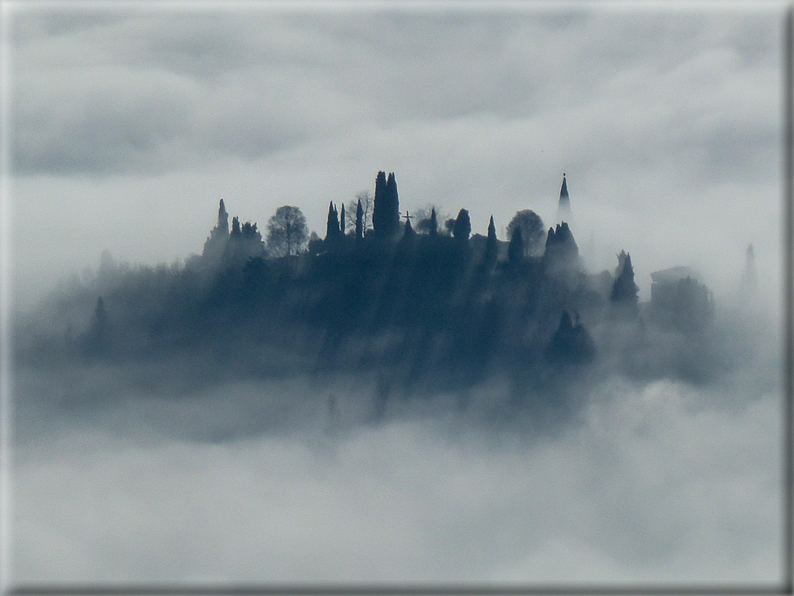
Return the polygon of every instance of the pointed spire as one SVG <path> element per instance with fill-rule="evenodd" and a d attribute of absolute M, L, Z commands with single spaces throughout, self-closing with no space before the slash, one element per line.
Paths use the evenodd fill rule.
<path fill-rule="evenodd" d="M 567 185 L 567 181 L 564 172 L 560 192 L 558 210 L 558 214 L 561 216 L 567 216 L 571 212 L 570 202 Z"/>

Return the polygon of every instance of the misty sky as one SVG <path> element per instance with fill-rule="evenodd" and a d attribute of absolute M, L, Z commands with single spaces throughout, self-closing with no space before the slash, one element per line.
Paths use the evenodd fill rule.
<path fill-rule="evenodd" d="M 725 345 L 753 337 L 756 358 L 704 387 L 666 378 L 643 384 L 607 376 L 586 389 L 576 421 L 542 438 L 489 435 L 470 420 L 449 419 L 446 395 L 427 400 L 434 416 L 405 416 L 378 427 L 355 427 L 333 440 L 315 431 L 235 434 L 248 421 L 277 419 L 281 408 L 324 408 L 329 389 L 310 386 L 305 379 L 237 381 L 180 394 L 166 382 L 147 394 L 134 370 L 90 365 L 51 374 L 21 369 L 16 380 L 13 571 L 20 580 L 385 579 L 531 581 L 778 580 L 780 569 L 779 330 L 782 254 L 782 2 L 687 4 L 382 3 L 222 4 L 4 2 L 9 134 L 3 134 L 12 162 L 11 195 L 3 197 L 10 221 L 15 307 L 26 309 L 62 276 L 97 267 L 103 250 L 130 264 L 170 263 L 201 251 L 223 197 L 230 214 L 264 225 L 280 205 L 298 205 L 322 237 L 329 201 L 345 203 L 361 190 L 373 190 L 377 170 L 395 171 L 402 212 L 435 203 L 447 216 L 468 208 L 474 233 L 484 234 L 492 213 L 500 239 L 515 211 L 530 208 L 553 224 L 562 174 L 566 172 L 573 213 L 571 226 L 586 265 L 614 269 L 620 249 L 630 251 L 642 300 L 649 300 L 650 272 L 675 265 L 693 265 L 719 299 L 737 290 L 749 242 L 755 245 L 761 300 L 772 320 L 750 320 L 746 337 L 726 336 Z M 508 400 L 509 390 L 473 388 L 474 400 Z M 344 385 L 338 392 L 342 410 L 355 400 L 356 393 Z"/>
<path fill-rule="evenodd" d="M 716 291 L 729 289 L 738 279 L 748 243 L 754 243 L 761 273 L 771 284 L 770 296 L 777 305 L 781 246 L 781 52 L 783 3 L 660 5 L 583 3 L 563 4 L 304 4 L 291 8 L 259 2 L 243 5 L 89 4 L 20 2 L 9 7 L 11 150 L 14 172 L 11 207 L 17 303 L 22 305 L 65 273 L 96 266 L 105 247 L 119 260 L 135 263 L 171 262 L 199 251 L 214 222 L 218 199 L 224 198 L 231 213 L 264 226 L 279 205 L 296 204 L 306 213 L 310 227 L 323 235 L 328 201 L 347 202 L 360 190 L 372 189 L 377 170 L 395 171 L 403 210 L 434 203 L 453 216 L 461 207 L 471 210 L 473 232 L 484 233 L 492 213 L 500 236 L 515 211 L 530 207 L 552 224 L 563 171 L 568 175 L 575 236 L 590 266 L 614 269 L 619 249 L 631 251 L 643 299 L 648 299 L 649 272 L 680 263 L 697 267 Z"/>

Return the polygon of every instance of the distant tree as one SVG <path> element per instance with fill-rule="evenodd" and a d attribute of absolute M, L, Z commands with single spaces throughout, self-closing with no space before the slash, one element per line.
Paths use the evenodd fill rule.
<path fill-rule="evenodd" d="M 428 227 L 428 231 L 431 236 L 438 236 L 438 227 L 437 212 L 434 206 L 431 210 L 431 214 L 429 220 Z"/>
<path fill-rule="evenodd" d="M 361 200 L 358 200 L 356 209 L 355 230 L 355 234 L 356 240 L 361 240 L 364 236 L 364 210 L 363 205 Z"/>
<path fill-rule="evenodd" d="M 229 231 L 228 218 L 228 214 L 225 208 L 224 200 L 220 198 L 219 207 L 218 218 L 215 230 L 224 235 L 228 235 Z"/>
<path fill-rule="evenodd" d="M 524 257 L 537 255 L 543 252 L 544 242 L 546 238 L 545 227 L 541 218 L 533 210 L 526 209 L 517 212 L 509 223 L 507 228 L 508 236 L 512 239 L 514 230 L 520 227 L 522 234 Z"/>
<path fill-rule="evenodd" d="M 339 227 L 341 235 L 344 236 L 345 234 L 346 221 L 345 220 L 345 208 L 344 204 L 342 204 L 339 219 Z"/>
<path fill-rule="evenodd" d="M 241 235 L 244 239 L 259 242 L 261 242 L 261 235 L 257 229 L 257 224 L 246 221 L 241 227 Z"/>
<path fill-rule="evenodd" d="M 590 335 L 584 327 L 578 320 L 574 323 L 567 311 L 563 311 L 558 328 L 546 346 L 545 355 L 547 359 L 560 364 L 581 364 L 591 361 L 595 355 L 595 345 Z"/>
<path fill-rule="evenodd" d="M 394 173 L 390 173 L 387 180 L 385 172 L 379 171 L 376 180 L 376 184 L 372 219 L 375 236 L 382 239 L 395 238 L 400 228 L 399 205 L 397 187 Z"/>
<path fill-rule="evenodd" d="M 410 219 L 406 219 L 406 222 L 404 228 L 404 232 L 403 237 L 407 239 L 412 238 L 417 235 L 411 224 Z"/>
<path fill-rule="evenodd" d="M 513 230 L 508 248 L 508 261 L 511 263 L 518 263 L 523 261 L 525 255 L 524 244 L 522 234 L 522 230 L 520 226 L 516 226 Z"/>
<path fill-rule="evenodd" d="M 454 224 L 453 233 L 454 238 L 459 241 L 464 242 L 468 241 L 471 231 L 471 223 L 469 213 L 466 209 L 461 209 L 459 212 Z"/>
<path fill-rule="evenodd" d="M 428 205 L 416 209 L 412 212 L 417 223 L 416 226 L 416 231 L 420 233 L 432 235 L 438 235 L 438 215 L 440 212 L 440 208 L 433 205 Z"/>
<path fill-rule="evenodd" d="M 332 202 L 329 205 L 329 209 L 327 219 L 325 242 L 329 244 L 329 245 L 337 242 L 340 232 L 340 224 L 338 214 L 336 209 Z"/>
<path fill-rule="evenodd" d="M 498 244 L 493 216 L 491 216 L 489 222 L 484 259 L 487 262 L 491 263 L 495 261 L 498 255 Z"/>
<path fill-rule="evenodd" d="M 310 255 L 316 255 L 322 252 L 324 248 L 324 244 L 322 239 L 320 239 L 316 232 L 311 232 L 311 234 L 308 241 L 307 250 Z"/>
<path fill-rule="evenodd" d="M 637 305 L 638 301 L 638 288 L 634 281 L 634 273 L 630 255 L 622 250 L 618 257 L 619 263 L 615 274 L 615 278 L 610 297 L 610 301 L 633 305 Z"/>
<path fill-rule="evenodd" d="M 444 223 L 444 234 L 448 236 L 452 236 L 453 235 L 456 219 L 452 218 L 447 218 Z"/>
<path fill-rule="evenodd" d="M 305 216 L 297 206 L 283 206 L 278 208 L 275 214 L 269 220 L 267 226 L 268 230 L 267 245 L 270 252 L 275 256 L 289 256 L 298 252 L 307 241 L 308 233 Z"/>
<path fill-rule="evenodd" d="M 210 235 L 205 242 L 202 253 L 205 258 L 218 259 L 223 252 L 225 246 L 229 238 L 229 231 L 228 216 L 223 199 L 221 199 L 219 205 L 218 216 L 216 226 L 211 230 Z"/>
<path fill-rule="evenodd" d="M 549 228 L 548 234 L 546 240 L 542 261 L 545 271 L 558 273 L 575 271 L 580 264 L 578 247 L 569 226 L 566 222 L 562 222 L 553 228 Z"/>
<path fill-rule="evenodd" d="M 262 257 L 264 253 L 264 245 L 256 223 L 246 222 L 241 225 L 238 218 L 236 216 L 233 220 L 232 232 L 224 249 L 223 260 L 227 265 L 236 264 L 241 264 L 253 257 Z"/>
<path fill-rule="evenodd" d="M 355 227 L 358 217 L 358 203 L 361 203 L 361 212 L 362 230 L 361 237 L 363 238 L 367 231 L 372 228 L 372 214 L 374 203 L 373 195 L 368 191 L 361 191 L 355 195 L 354 199 L 348 202 L 346 213 L 347 223 L 351 227 Z"/>

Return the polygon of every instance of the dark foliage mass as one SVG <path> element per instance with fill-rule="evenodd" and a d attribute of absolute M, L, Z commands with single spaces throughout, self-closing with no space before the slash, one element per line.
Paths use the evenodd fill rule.
<path fill-rule="evenodd" d="M 48 332 L 30 332 L 21 355 L 42 364 L 59 360 L 162 361 L 182 355 L 206 355 L 208 374 L 217 374 L 217 362 L 224 362 L 227 374 L 264 376 L 302 374 L 376 375 L 381 400 L 391 388 L 464 387 L 498 375 L 512 380 L 516 387 L 548 394 L 572 379 L 584 379 L 601 365 L 639 378 L 666 375 L 699 378 L 722 365 L 717 357 L 693 371 L 681 365 L 682 349 L 708 351 L 714 307 L 711 294 L 692 271 L 676 268 L 654 274 L 651 302 L 640 305 L 630 255 L 621 251 L 616 271 L 593 274 L 583 269 L 574 235 L 567 222 L 549 229 L 542 244 L 544 224 L 532 210 L 520 211 L 510 224 L 510 243 L 498 239 L 492 217 L 486 235 L 474 234 L 469 212 L 462 208 L 449 225 L 450 234 L 440 233 L 435 207 L 414 226 L 408 213 L 402 224 L 394 174 L 377 173 L 370 226 L 366 192 L 345 208 L 330 202 L 324 239 L 309 233 L 299 207 L 281 206 L 268 222 L 266 243 L 254 223 L 232 219 L 231 231 L 224 200 L 202 252 L 187 259 L 184 265 L 133 268 L 115 265 L 108 255 L 95 280 L 58 297 L 48 320 Z"/>

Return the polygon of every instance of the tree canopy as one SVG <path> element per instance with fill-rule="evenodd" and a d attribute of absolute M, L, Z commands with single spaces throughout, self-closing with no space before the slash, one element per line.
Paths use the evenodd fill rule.
<path fill-rule="evenodd" d="M 274 256 L 289 256 L 295 254 L 302 249 L 308 239 L 308 231 L 305 217 L 299 208 L 295 206 L 283 206 L 278 208 L 276 212 L 269 220 L 267 226 L 267 249 Z"/>

